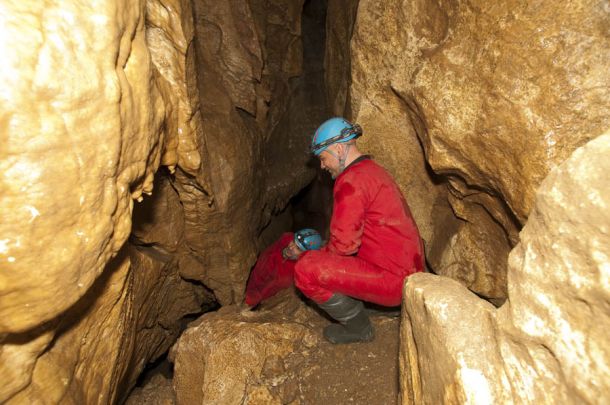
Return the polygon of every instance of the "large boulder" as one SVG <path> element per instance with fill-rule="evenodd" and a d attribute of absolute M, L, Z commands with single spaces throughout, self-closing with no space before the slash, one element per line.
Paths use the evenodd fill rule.
<path fill-rule="evenodd" d="M 174 364 L 174 375 L 173 384 L 178 404 L 205 404 L 209 403 L 228 404 L 282 403 L 281 394 L 270 392 L 269 387 L 281 385 L 282 381 L 281 375 L 289 356 L 298 353 L 306 352 L 318 343 L 319 333 L 313 326 L 319 323 L 319 316 L 294 295 L 281 294 L 280 300 L 269 308 L 254 312 L 234 306 L 227 306 L 216 312 L 207 314 L 191 324 L 171 350 L 170 356 Z M 268 381 L 274 375 L 275 382 Z"/>
<path fill-rule="evenodd" d="M 405 284 L 400 360 L 403 403 L 468 403 L 477 404 L 500 403 L 606 403 L 610 398 L 610 346 L 608 341 L 610 288 L 608 281 L 610 274 L 610 195 L 607 190 L 610 183 L 610 132 L 576 150 L 569 159 L 551 172 L 537 192 L 535 205 L 528 221 L 520 235 L 521 241 L 510 254 L 508 273 L 508 302 L 498 309 L 480 299 L 456 282 L 446 278 L 427 274 L 413 275 Z"/>

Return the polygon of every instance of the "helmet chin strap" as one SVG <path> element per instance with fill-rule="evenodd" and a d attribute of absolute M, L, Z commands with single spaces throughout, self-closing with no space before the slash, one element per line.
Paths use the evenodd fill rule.
<path fill-rule="evenodd" d="M 329 149 L 325 150 L 328 152 L 339 161 L 339 174 L 343 172 L 345 168 L 345 162 L 347 158 L 351 144 L 347 144 L 346 147 L 345 152 L 340 156 Z"/>

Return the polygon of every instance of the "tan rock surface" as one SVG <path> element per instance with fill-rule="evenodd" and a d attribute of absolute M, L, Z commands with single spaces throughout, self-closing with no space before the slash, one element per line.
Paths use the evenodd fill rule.
<path fill-rule="evenodd" d="M 33 1 L 2 4 L 3 33 L 0 45 L 5 59 L 0 73 L 5 84 L 0 102 L 2 112 L 0 169 L 2 173 L 2 211 L 0 258 L 4 271 L 0 272 L 0 333 L 21 332 L 52 319 L 75 303 L 101 274 L 106 264 L 125 241 L 130 232 L 132 199 L 151 189 L 153 174 L 158 165 L 163 137 L 161 124 L 164 108 L 153 82 L 144 29 L 143 2 L 127 5 L 107 1 L 94 4 L 69 3 L 55 6 Z"/>
<path fill-rule="evenodd" d="M 200 148 L 203 140 L 201 134 L 201 118 L 199 108 L 199 100 L 196 90 L 193 43 L 194 31 L 191 3 L 186 0 L 147 0 L 146 5 L 146 37 L 155 71 L 156 83 L 166 103 L 166 129 L 168 138 L 164 146 L 162 164 L 168 166 L 173 173 L 176 164 L 189 173 L 196 176 L 201 164 Z"/>
<path fill-rule="evenodd" d="M 202 304 L 211 299 L 203 287 L 195 288 L 178 276 L 176 263 L 164 263 L 143 252 L 130 248 L 124 250 L 109 266 L 91 290 L 76 305 L 63 315 L 55 326 L 55 337 L 52 344 L 34 352 L 29 351 L 31 345 L 19 346 L 22 356 L 34 356 L 35 368 L 17 380 L 6 378 L 20 368 L 24 359 L 5 358 L 6 345 L 2 346 L 0 372 L 4 381 L 12 381 L 1 393 L 10 399 L 7 403 L 109 403 L 120 400 L 134 383 L 147 362 L 155 359 L 167 350 L 180 333 L 180 318 L 187 314 L 200 312 Z"/>
<path fill-rule="evenodd" d="M 164 146 L 165 133 L 194 125 L 192 99 L 186 99 L 183 66 L 190 33 L 176 21 L 182 19 L 177 3 L 161 9 L 159 3 L 102 1 L 88 5 L 72 2 L 51 5 L 27 1 L 0 4 L 0 47 L 5 58 L 0 74 L 5 84 L 1 97 L 0 162 L 2 173 L 0 210 L 3 220 L 0 224 L 0 371 L 0 403 L 111 403 L 125 395 L 146 363 L 163 353 L 177 336 L 183 315 L 202 311 L 202 305 L 214 299 L 204 288 L 184 281 L 178 275 L 177 258 L 166 253 L 178 249 L 184 222 L 176 193 L 163 178 L 156 196 L 139 209 L 151 218 L 138 218 L 137 236 L 144 245 L 141 252 L 124 245 L 131 229 L 132 198 L 140 199 L 142 193 L 150 193 L 161 156 L 173 148 Z M 170 95 L 158 90 L 158 82 L 170 78 L 181 90 Z M 177 146 L 177 163 L 182 165 L 180 156 L 191 153 Z M 172 62 L 160 73 L 156 70 L 162 60 Z M 155 35 L 146 35 L 146 25 L 155 26 Z M 171 40 L 182 46 L 169 47 Z M 184 128 L 185 137 L 194 136 Z M 154 49 L 153 61 L 148 48 Z M 163 221 L 171 223 L 163 230 Z"/>
<path fill-rule="evenodd" d="M 184 236 L 184 214 L 178 194 L 172 186 L 169 177 L 157 175 L 154 182 L 154 193 L 135 206 L 133 212 L 133 223 L 131 241 L 135 243 L 149 246 L 154 245 L 156 249 L 166 253 L 175 252 L 180 249 Z"/>
<path fill-rule="evenodd" d="M 124 405 L 174 405 L 176 402 L 171 380 L 165 377 L 161 374 L 157 374 L 150 379 L 144 386 L 135 388 L 125 402 Z"/>
<path fill-rule="evenodd" d="M 517 243 L 516 236 L 532 206 L 534 192 L 549 170 L 566 158 L 576 147 L 601 134 L 610 124 L 608 63 L 610 59 L 607 27 L 610 22 L 609 12 L 596 0 L 580 0 L 574 3 L 508 2 L 498 5 L 483 1 L 433 2 L 425 0 L 406 2 L 360 0 L 351 35 L 341 11 L 329 14 L 342 30 L 328 42 L 342 50 L 329 53 L 328 82 L 335 113 L 344 113 L 363 124 L 365 135 L 360 144 L 374 154 L 395 175 L 408 199 L 426 242 L 428 255 L 434 272 L 455 276 L 462 280 L 482 280 L 466 284 L 475 292 L 491 297 L 502 297 L 506 289 L 504 272 L 506 253 Z M 446 203 L 447 193 L 438 182 L 449 182 L 450 200 L 455 215 L 466 223 L 452 219 Z M 427 163 L 435 174 L 427 177 L 415 132 L 423 147 Z M 351 73 L 347 76 L 340 67 L 346 59 L 345 53 L 351 54 Z M 488 256 L 491 251 L 501 252 L 492 261 Z M 465 272 L 458 276 L 454 270 L 456 266 Z"/>
<path fill-rule="evenodd" d="M 285 207 L 289 198 L 313 179 L 313 170 L 305 165 L 309 157 L 306 151 L 308 141 L 324 105 L 306 104 L 317 93 L 322 81 L 317 78 L 315 68 L 304 67 L 301 58 L 303 47 L 301 39 L 303 1 L 234 1 L 220 2 L 206 0 L 194 2 L 197 72 L 202 114 L 202 128 L 207 159 L 195 179 L 177 171 L 177 187 L 185 213 L 185 238 L 192 253 L 190 275 L 212 289 L 222 305 L 241 301 L 249 270 L 254 263 L 260 247 L 257 241 L 262 230 L 269 222 L 272 216 Z"/>
<path fill-rule="evenodd" d="M 510 321 L 525 338 L 543 347 L 555 357 L 566 384 L 575 399 L 580 397 L 591 403 L 610 401 L 610 346 L 607 332 L 610 325 L 608 306 L 610 299 L 610 160 L 610 131 L 575 151 L 567 161 L 551 172 L 537 193 L 536 205 L 521 236 L 521 242 L 509 257 L 509 294 L 511 305 L 506 308 L 506 322 Z M 539 361 L 541 356 L 533 355 L 534 361 Z"/>
<path fill-rule="evenodd" d="M 401 340 L 401 380 L 403 403 L 604 403 L 610 400 L 610 347 L 608 343 L 610 285 L 607 280 L 610 275 L 610 196 L 608 192 L 610 165 L 610 132 L 576 150 L 569 159 L 551 172 L 537 192 L 536 203 L 528 221 L 520 235 L 522 242 L 510 253 L 508 275 L 508 302 L 498 310 L 481 300 L 453 281 L 433 275 L 421 274 L 409 278 L 406 283 Z"/>
<path fill-rule="evenodd" d="M 441 269 L 444 276 L 450 277 L 459 281 L 471 290 L 490 298 L 505 298 L 507 281 L 505 268 L 509 252 L 509 241 L 503 228 L 489 216 L 482 205 L 466 203 L 460 198 L 450 196 L 451 203 L 458 218 L 463 218 L 454 234 L 450 236 L 448 244 L 439 256 L 431 255 L 429 259 L 430 266 L 434 269 Z"/>
<path fill-rule="evenodd" d="M 500 194 L 514 216 L 523 223 L 532 207 L 534 192 L 549 170 L 568 157 L 576 147 L 604 132 L 610 124 L 608 100 L 610 84 L 607 69 L 610 51 L 607 46 L 609 35 L 605 28 L 610 20 L 610 14 L 595 0 L 582 0 L 571 4 L 530 3 L 510 2 L 495 6 L 483 1 L 472 4 L 458 3 L 456 7 L 437 11 L 432 15 L 440 22 L 433 31 L 434 38 L 427 35 L 424 27 L 414 27 L 415 35 L 427 43 L 417 51 L 426 54 L 414 78 L 413 95 L 420 107 L 428 129 L 422 138 L 430 164 L 439 174 L 450 170 L 468 183 Z"/>
<path fill-rule="evenodd" d="M 170 355 L 174 364 L 174 378 L 173 383 L 177 398 L 177 404 L 238 403 L 282 403 L 279 398 L 268 390 L 268 386 L 261 383 L 265 376 L 276 375 L 283 369 L 283 362 L 290 354 L 305 351 L 316 344 L 319 333 L 313 330 L 316 315 L 313 310 L 305 306 L 296 299 L 285 301 L 272 310 L 253 312 L 232 306 L 222 308 L 218 312 L 206 314 L 189 326 L 172 349 Z"/>

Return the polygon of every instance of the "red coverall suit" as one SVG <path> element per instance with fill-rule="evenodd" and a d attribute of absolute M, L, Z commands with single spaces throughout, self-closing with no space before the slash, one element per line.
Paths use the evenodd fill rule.
<path fill-rule="evenodd" d="M 423 246 L 418 231 L 407 204 L 396 183 L 388 172 L 368 157 L 364 155 L 351 163 L 336 179 L 333 191 L 334 201 L 329 243 L 320 250 L 305 252 L 296 264 L 294 277 L 296 286 L 308 297 L 317 303 L 326 303 L 334 293 L 340 293 L 351 297 L 385 306 L 398 306 L 401 302 L 403 281 L 405 277 L 424 268 Z"/>
<path fill-rule="evenodd" d="M 256 305 L 260 302 L 274 295 L 281 290 L 289 287 L 293 284 L 294 270 L 296 261 L 283 258 L 282 251 L 294 238 L 294 233 L 284 233 L 280 239 L 270 246 L 260 255 L 247 283 L 245 300 L 246 304 L 252 307 Z"/>

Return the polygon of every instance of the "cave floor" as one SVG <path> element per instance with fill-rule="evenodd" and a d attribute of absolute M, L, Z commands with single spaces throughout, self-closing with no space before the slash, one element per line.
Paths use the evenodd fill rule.
<path fill-rule="evenodd" d="M 332 345 L 321 338 L 316 340 L 313 346 L 297 350 L 286 358 L 266 362 L 258 383 L 271 393 L 275 399 L 272 403 L 311 405 L 331 403 L 336 404 L 398 404 L 398 376 L 399 318 L 376 314 L 371 317 L 375 330 L 375 338 L 372 342 L 341 345 Z M 168 405 L 176 403 L 171 380 L 170 364 L 166 361 L 160 363 L 141 379 L 142 385 L 133 390 L 125 404 Z M 254 314 L 264 312 L 265 322 L 284 321 L 295 312 L 303 313 L 302 309 L 295 311 L 295 306 L 304 307 L 303 301 L 288 291 L 271 298 Z M 320 313 L 309 308 L 307 322 L 314 334 L 320 335 L 322 328 L 331 322 Z M 244 404 L 257 404 L 260 402 L 246 399 Z M 302 317 L 298 322 L 304 322 Z"/>
<path fill-rule="evenodd" d="M 316 350 L 305 361 L 305 366 L 299 370 L 291 370 L 297 376 L 300 404 L 322 404 L 326 403 L 343 404 L 398 404 L 398 352 L 399 318 L 377 317 L 372 318 L 376 333 L 374 341 L 368 343 L 341 345 L 333 345 L 325 341 L 320 342 Z"/>

